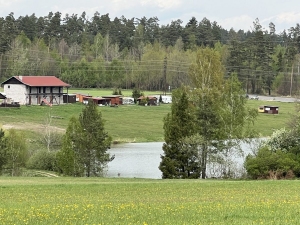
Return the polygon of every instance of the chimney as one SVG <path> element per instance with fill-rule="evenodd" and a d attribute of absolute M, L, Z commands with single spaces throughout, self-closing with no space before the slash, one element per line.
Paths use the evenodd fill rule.
<path fill-rule="evenodd" d="M 22 77 L 24 76 L 19 76 L 19 78 L 22 82 Z"/>

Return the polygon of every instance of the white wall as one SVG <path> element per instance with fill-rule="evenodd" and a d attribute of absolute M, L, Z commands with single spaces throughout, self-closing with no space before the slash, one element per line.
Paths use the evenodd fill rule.
<path fill-rule="evenodd" d="M 26 95 L 27 93 L 26 86 L 22 84 L 5 84 L 4 87 L 4 93 L 5 93 L 7 98 L 11 99 L 11 101 L 16 102 L 20 102 L 18 103 L 23 105 L 26 104 Z"/>

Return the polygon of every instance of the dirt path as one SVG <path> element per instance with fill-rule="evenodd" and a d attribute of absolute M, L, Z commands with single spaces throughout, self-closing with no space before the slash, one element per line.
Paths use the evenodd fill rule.
<path fill-rule="evenodd" d="M 35 173 L 43 176 L 50 177 L 60 177 L 58 175 L 51 173 L 40 171 L 35 171 Z"/>
<path fill-rule="evenodd" d="M 2 128 L 6 130 L 8 129 L 12 129 L 23 130 L 29 130 L 37 132 L 42 132 L 46 129 L 44 125 L 37 124 L 25 122 L 26 123 L 18 123 L 4 124 L 3 123 Z M 50 130 L 51 129 L 55 132 L 61 132 L 61 133 L 65 132 L 65 129 L 53 126 L 50 126 Z"/>

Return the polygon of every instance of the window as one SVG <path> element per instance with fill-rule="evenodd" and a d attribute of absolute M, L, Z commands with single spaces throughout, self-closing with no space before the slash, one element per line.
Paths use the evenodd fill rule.
<path fill-rule="evenodd" d="M 8 85 L 9 90 L 10 89 L 10 85 Z"/>

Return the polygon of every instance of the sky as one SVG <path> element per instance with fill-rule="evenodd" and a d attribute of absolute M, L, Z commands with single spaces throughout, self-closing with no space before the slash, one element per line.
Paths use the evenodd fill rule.
<path fill-rule="evenodd" d="M 215 21 L 222 27 L 227 30 L 233 28 L 236 32 L 240 29 L 245 31 L 252 30 L 255 19 L 258 18 L 264 30 L 269 30 L 269 22 L 275 23 L 276 33 L 278 34 L 284 30 L 288 31 L 291 27 L 295 27 L 297 23 L 300 23 L 300 0 L 212 0 L 0 0 L 0 17 L 6 17 L 9 13 L 13 12 L 16 19 L 20 16 L 32 15 L 33 13 L 38 17 L 43 16 L 47 16 L 49 12 L 62 12 L 62 19 L 67 14 L 71 15 L 76 14 L 80 15 L 85 11 L 89 20 L 97 11 L 102 15 L 108 13 L 112 21 L 116 17 L 120 18 L 123 15 L 126 19 L 147 17 L 145 18 L 158 17 L 160 26 L 170 24 L 171 21 L 179 19 L 183 21 L 182 25 L 185 26 L 189 20 L 194 16 L 199 23 L 205 17 L 212 22 Z"/>

